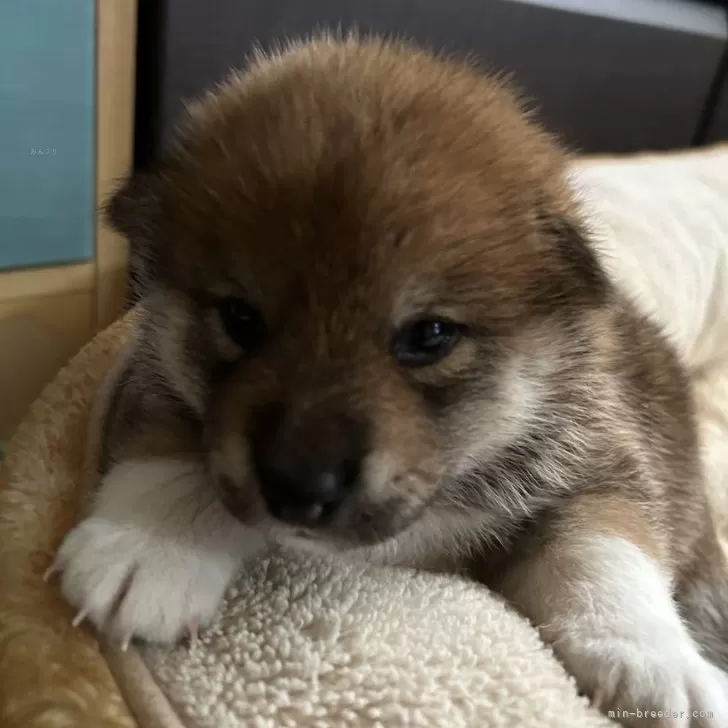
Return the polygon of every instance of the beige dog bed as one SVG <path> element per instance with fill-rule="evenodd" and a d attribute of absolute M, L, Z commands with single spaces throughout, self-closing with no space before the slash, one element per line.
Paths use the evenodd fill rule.
<path fill-rule="evenodd" d="M 530 625 L 482 587 L 457 578 L 351 564 L 343 560 L 274 553 L 249 566 L 231 589 L 220 620 L 189 647 L 118 650 L 71 624 L 72 612 L 62 601 L 55 584 L 41 580 L 61 539 L 78 516 L 85 496 L 86 440 L 90 403 L 118 348 L 134 325 L 132 314 L 92 341 L 41 395 L 15 436 L 0 472 L 0 725 L 6 728 L 159 726 L 192 728 L 396 726 L 589 728 L 611 724 L 591 709 Z M 646 308 L 662 319 L 695 375 L 710 483 L 722 514 L 723 479 L 728 478 L 728 147 L 701 153 L 582 163 L 575 167 L 575 182 L 594 211 L 594 222 L 608 266 Z"/>

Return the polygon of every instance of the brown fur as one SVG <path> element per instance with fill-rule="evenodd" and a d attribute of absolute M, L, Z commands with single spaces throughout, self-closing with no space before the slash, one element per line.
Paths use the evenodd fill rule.
<path fill-rule="evenodd" d="M 270 60 L 260 60 L 193 107 L 179 142 L 155 173 L 130 181 L 110 203 L 110 220 L 130 237 L 145 290 L 146 321 L 108 426 L 107 463 L 144 451 L 205 453 L 221 497 L 244 521 L 272 533 L 355 547 L 374 543 L 386 559 L 410 562 L 434 552 L 474 557 L 491 584 L 501 584 L 513 565 L 543 552 L 556 561 L 575 532 L 606 531 L 626 536 L 658 561 L 683 595 L 696 573 L 711 572 L 709 583 L 726 583 L 700 476 L 689 383 L 661 333 L 607 280 L 566 185 L 567 157 L 547 134 L 529 122 L 503 85 L 470 69 L 393 43 L 320 40 Z M 366 481 L 330 525 L 320 529 L 287 529 L 266 514 L 253 473 L 249 437 L 263 411 L 282 409 L 284 452 L 317 452 L 339 437 L 332 423 L 343 411 L 366 423 L 369 434 Z M 441 364 L 405 371 L 392 360 L 388 346 L 393 329 L 420 312 L 443 314 L 467 325 L 469 333 Z M 262 312 L 270 336 L 260 350 L 246 358 L 223 332 L 214 303 L 225 294 L 244 297 Z M 578 579 L 565 561 L 564 578 Z"/>

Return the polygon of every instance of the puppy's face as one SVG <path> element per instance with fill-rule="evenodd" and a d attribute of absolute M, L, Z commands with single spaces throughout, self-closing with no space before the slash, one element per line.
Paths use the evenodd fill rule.
<path fill-rule="evenodd" d="M 261 62 L 194 107 L 179 144 L 154 175 L 131 181 L 110 204 L 110 218 L 132 240 L 136 261 L 149 286 L 148 304 L 161 371 L 204 421 L 211 469 L 222 499 L 241 520 L 259 527 L 336 544 L 367 544 L 390 538 L 429 513 L 460 507 L 462 476 L 520 438 L 537 418 L 559 367 L 561 351 L 588 312 L 599 305 L 604 292 L 600 269 L 578 233 L 563 183 L 563 159 L 548 139 L 526 122 L 508 92 L 474 72 L 401 47 L 375 43 L 319 41 Z"/>

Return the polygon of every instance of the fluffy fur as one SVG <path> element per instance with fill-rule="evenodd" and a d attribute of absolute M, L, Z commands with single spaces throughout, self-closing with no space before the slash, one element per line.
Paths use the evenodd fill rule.
<path fill-rule="evenodd" d="M 69 536 L 58 555 L 65 593 L 97 626 L 109 626 L 123 638 L 174 639 L 212 617 L 217 600 L 246 552 L 263 537 L 399 563 L 425 563 L 445 557 L 505 594 L 539 629 L 586 693 L 605 711 L 619 711 L 623 723 L 645 725 L 632 709 L 682 712 L 655 725 L 702 726 L 690 711 L 711 711 L 728 726 L 726 676 L 700 653 L 726 669 L 726 576 L 699 470 L 692 399 L 686 375 L 664 336 L 605 275 L 566 182 L 567 156 L 521 110 L 508 90 L 474 70 L 394 43 L 322 40 L 256 62 L 194 107 L 178 143 L 155 173 L 129 181 L 110 204 L 109 218 L 131 241 L 146 312 L 136 345 L 119 376 L 106 420 L 101 462 L 103 482 L 89 515 Z M 355 448 L 359 469 L 356 486 L 331 519 L 292 525 L 272 516 L 262 493 L 261 436 L 274 461 L 297 473 Z M 420 317 L 452 319 L 466 332 L 447 357 L 427 368 L 405 369 L 392 359 L 392 333 Z M 250 302 L 265 323 L 266 337 L 254 351 L 239 347 L 223 326 L 219 303 L 232 297 Z"/>

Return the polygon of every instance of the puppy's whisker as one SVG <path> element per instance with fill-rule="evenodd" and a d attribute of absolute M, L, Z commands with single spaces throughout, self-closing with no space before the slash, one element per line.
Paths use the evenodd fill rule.
<path fill-rule="evenodd" d="M 50 581 L 53 576 L 61 570 L 61 566 L 60 562 L 56 558 L 51 564 L 44 572 L 42 576 L 42 580 L 46 583 Z"/>
<path fill-rule="evenodd" d="M 75 628 L 79 627 L 88 615 L 89 611 L 88 607 L 84 607 L 78 611 L 72 620 L 72 626 Z"/>

